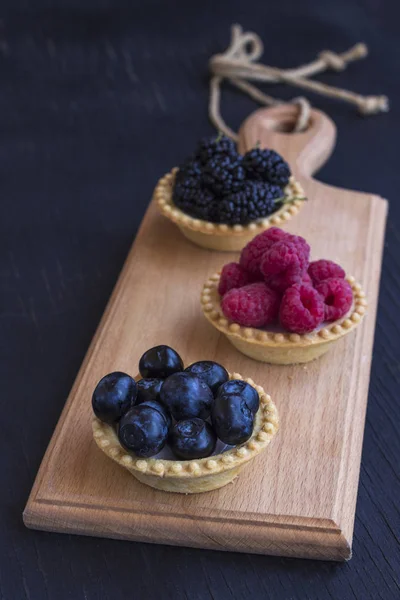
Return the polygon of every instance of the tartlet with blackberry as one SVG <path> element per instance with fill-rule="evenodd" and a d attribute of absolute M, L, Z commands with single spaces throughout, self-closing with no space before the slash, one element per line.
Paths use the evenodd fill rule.
<path fill-rule="evenodd" d="M 241 469 L 265 449 L 277 431 L 279 422 L 277 410 L 269 395 L 250 379 L 244 379 L 237 373 L 229 374 L 223 366 L 213 361 L 198 361 L 185 368 L 177 352 L 168 346 L 157 346 L 145 352 L 139 364 L 141 374 L 135 378 L 121 372 L 109 373 L 98 382 L 92 397 L 94 416 L 92 424 L 94 441 L 103 452 L 143 483 L 160 490 L 183 493 L 199 493 L 219 488 L 234 480 Z"/>
<path fill-rule="evenodd" d="M 154 191 L 154 197 L 162 214 L 177 224 L 184 235 L 193 242 L 203 247 L 216 250 L 227 251 L 239 250 L 258 233 L 274 225 L 283 224 L 299 211 L 305 199 L 301 185 L 294 180 L 288 165 L 280 155 L 272 150 L 255 148 L 243 155 L 239 154 L 233 141 L 226 137 L 220 135 L 213 138 L 201 140 L 195 153 L 182 164 L 160 179 Z"/>

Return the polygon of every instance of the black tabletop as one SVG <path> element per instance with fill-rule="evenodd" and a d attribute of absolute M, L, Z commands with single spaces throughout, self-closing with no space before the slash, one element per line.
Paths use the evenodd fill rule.
<path fill-rule="evenodd" d="M 400 382 L 399 299 L 400 200 L 399 136 L 400 116 L 398 108 L 400 47 L 398 41 L 400 9 L 396 0 L 278 1 L 245 0 L 150 2 L 69 2 L 33 11 L 28 2 L 21 11 L 0 9 L 0 277 L 1 429 L 0 598 L 8 600 L 155 598 L 223 599 L 392 599 L 400 597 L 399 581 L 399 406 L 396 398 Z M 319 174 L 320 179 L 335 185 L 377 193 L 391 200 L 354 535 L 353 560 L 344 564 L 195 550 L 30 531 L 23 526 L 21 514 L 50 437 L 148 203 L 156 179 L 188 154 L 199 137 L 214 132 L 207 118 L 207 61 L 211 55 L 227 47 L 232 21 L 260 34 L 265 43 L 265 63 L 287 67 L 311 60 L 322 48 L 343 51 L 360 40 L 368 43 L 371 56 L 339 74 L 330 72 L 319 79 L 367 94 L 387 93 L 393 103 L 390 113 L 362 119 L 350 106 L 312 96 L 313 104 L 330 114 L 339 129 L 335 154 Z M 236 128 L 256 105 L 233 90 L 224 87 L 223 112 L 228 122 Z M 300 92 L 277 85 L 271 92 L 286 99 Z"/>

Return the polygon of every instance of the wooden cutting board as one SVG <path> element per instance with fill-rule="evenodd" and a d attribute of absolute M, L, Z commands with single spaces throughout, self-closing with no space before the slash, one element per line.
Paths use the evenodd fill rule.
<path fill-rule="evenodd" d="M 212 272 L 237 256 L 200 249 L 186 240 L 174 225 L 158 214 L 151 203 L 64 409 L 41 466 L 24 512 L 24 522 L 30 528 L 204 548 L 336 560 L 350 558 L 374 331 L 387 202 L 376 196 L 334 188 L 313 180 L 310 175 L 328 158 L 335 141 L 335 126 L 324 114 L 313 110 L 310 129 L 300 134 L 288 133 L 295 116 L 294 106 L 259 110 L 248 119 L 240 131 L 240 149 L 252 147 L 257 141 L 284 154 L 306 191 L 310 201 L 286 229 L 308 237 L 314 259 L 326 257 L 337 261 L 363 285 L 369 300 L 369 313 L 357 331 L 339 341 L 326 356 L 304 366 L 269 366 L 244 357 L 207 323 L 200 311 L 199 297 L 203 282 Z M 267 450 L 253 461 L 234 483 L 214 492 L 190 496 L 165 493 L 146 487 L 105 456 L 91 440 L 91 394 L 96 382 L 106 373 L 118 369 L 136 375 L 139 356 L 149 347 L 163 343 L 176 347 L 187 363 L 203 359 L 219 360 L 229 370 L 252 378 L 271 394 L 281 414 L 281 429 Z"/>

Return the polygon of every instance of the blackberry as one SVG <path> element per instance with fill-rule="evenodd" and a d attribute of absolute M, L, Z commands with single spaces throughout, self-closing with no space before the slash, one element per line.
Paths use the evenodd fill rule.
<path fill-rule="evenodd" d="M 214 207 L 215 201 L 213 194 L 208 190 L 199 186 L 192 187 L 192 182 L 187 180 L 175 185 L 173 197 L 173 200 L 176 206 L 181 209 L 184 213 L 194 218 L 209 221 L 211 213 L 214 213 L 215 209 Z"/>
<path fill-rule="evenodd" d="M 217 195 L 222 195 L 227 193 L 239 191 L 242 187 L 246 177 L 246 173 L 242 165 L 242 157 L 238 155 L 234 156 L 230 155 L 216 155 L 208 160 L 204 165 L 203 170 L 203 183 Z"/>
<path fill-rule="evenodd" d="M 232 225 L 239 224 L 244 225 L 269 215 L 277 210 L 283 197 L 282 191 L 279 186 L 256 181 L 245 181 L 242 188 L 238 191 L 224 196 L 221 200 L 211 207 L 210 213 L 211 221 Z"/>
<path fill-rule="evenodd" d="M 208 215 L 210 207 L 214 200 L 214 196 L 204 185 L 202 179 L 202 169 L 198 161 L 190 159 L 178 168 L 179 170 L 176 175 L 173 191 L 173 201 L 177 207 L 190 216 L 204 220 L 208 220 Z"/>
<path fill-rule="evenodd" d="M 201 164 L 206 164 L 211 159 L 218 155 L 219 156 L 224 155 L 231 156 L 233 160 L 239 156 L 234 142 L 229 138 L 223 135 L 219 135 L 212 138 L 203 138 L 198 145 L 196 155 Z"/>
<path fill-rule="evenodd" d="M 177 178 L 186 177 L 191 177 L 201 179 L 203 169 L 199 161 L 195 156 L 191 156 L 181 165 L 179 166 L 179 170 L 177 174 Z"/>
<path fill-rule="evenodd" d="M 178 207 L 185 203 L 195 202 L 197 196 L 201 190 L 201 183 L 199 179 L 193 177 L 187 176 L 182 175 L 178 177 L 179 173 L 178 174 L 175 181 L 173 193 L 173 198 L 174 202 Z"/>
<path fill-rule="evenodd" d="M 268 149 L 254 148 L 245 154 L 243 158 L 243 165 L 249 178 L 268 182 L 272 184 L 284 187 L 288 184 L 291 173 L 289 166 L 283 158 L 276 152 Z"/>
<path fill-rule="evenodd" d="M 244 225 L 268 215 L 277 210 L 283 197 L 282 188 L 288 183 L 290 172 L 288 165 L 277 153 L 271 150 L 253 149 L 243 157 L 237 152 L 235 143 L 225 136 L 204 139 L 199 142 L 196 154 L 181 165 L 176 176 L 173 192 L 173 200 L 176 206 L 193 218 L 219 223 Z"/>

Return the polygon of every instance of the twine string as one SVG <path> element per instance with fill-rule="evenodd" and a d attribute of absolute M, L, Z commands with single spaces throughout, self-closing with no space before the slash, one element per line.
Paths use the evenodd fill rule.
<path fill-rule="evenodd" d="M 309 79 L 309 77 L 328 70 L 342 71 L 352 62 L 367 56 L 368 50 L 366 44 L 360 43 L 340 54 L 328 50 L 322 51 L 314 61 L 293 69 L 281 69 L 258 63 L 263 54 L 263 43 L 258 35 L 252 32 L 243 32 L 241 25 L 232 25 L 230 45 L 224 53 L 214 55 L 208 63 L 212 75 L 210 82 L 209 117 L 216 128 L 237 142 L 238 136 L 224 121 L 220 111 L 221 85 L 224 79 L 263 105 L 276 105 L 286 102 L 264 93 L 249 81 L 273 83 L 280 82 L 355 105 L 363 115 L 389 111 L 388 97 L 384 96 L 363 96 L 350 91 Z M 311 108 L 309 101 L 303 97 L 296 97 L 289 102 L 297 105 L 299 109 L 294 131 L 303 131 L 308 125 Z"/>

